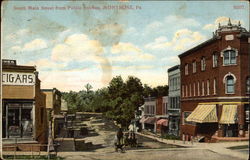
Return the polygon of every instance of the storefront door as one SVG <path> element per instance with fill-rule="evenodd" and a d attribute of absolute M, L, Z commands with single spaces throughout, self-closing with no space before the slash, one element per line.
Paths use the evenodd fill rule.
<path fill-rule="evenodd" d="M 230 124 L 228 125 L 224 125 L 224 136 L 227 137 L 237 137 L 238 135 L 238 124 Z"/>
<path fill-rule="evenodd" d="M 11 137 L 21 137 L 21 133 L 20 120 L 20 108 L 9 108 L 8 111 L 8 126 L 7 124 L 8 128 L 8 136 Z"/>

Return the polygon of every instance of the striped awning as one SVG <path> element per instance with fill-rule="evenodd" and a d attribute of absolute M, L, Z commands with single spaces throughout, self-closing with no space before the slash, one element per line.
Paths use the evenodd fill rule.
<path fill-rule="evenodd" d="M 168 120 L 166 119 L 161 119 L 157 121 L 157 125 L 168 126 Z"/>
<path fill-rule="evenodd" d="M 140 120 L 139 122 L 142 123 L 144 123 L 146 119 L 147 118 L 143 116 Z"/>
<path fill-rule="evenodd" d="M 221 118 L 220 119 L 219 123 L 222 124 L 234 124 L 236 123 L 237 115 L 237 105 L 223 105 Z"/>
<path fill-rule="evenodd" d="M 156 120 L 156 118 L 154 117 L 148 117 L 145 121 L 144 123 L 150 124 L 154 124 Z"/>
<path fill-rule="evenodd" d="M 218 122 L 218 120 L 216 110 L 216 105 L 212 104 L 214 105 L 198 105 L 195 109 L 186 119 L 186 121 L 190 121 L 200 123 L 211 123 Z"/>

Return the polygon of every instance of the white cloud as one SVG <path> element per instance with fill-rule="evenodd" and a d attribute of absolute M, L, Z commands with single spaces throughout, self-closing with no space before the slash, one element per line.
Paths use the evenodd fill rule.
<path fill-rule="evenodd" d="M 109 58 L 113 61 L 125 61 L 123 62 L 130 61 L 136 61 L 151 60 L 155 58 L 156 57 L 151 54 L 143 52 L 143 50 L 131 43 L 127 43 L 121 42 L 117 44 L 112 46 L 111 51 L 114 55 Z"/>
<path fill-rule="evenodd" d="M 53 68 L 55 70 L 60 69 L 66 66 L 68 64 L 64 63 L 57 63 L 53 61 L 52 61 L 49 59 L 39 59 L 35 61 L 31 61 L 24 65 L 32 66 L 36 66 L 38 70 L 49 69 Z"/>
<path fill-rule="evenodd" d="M 170 16 L 166 16 L 162 21 L 155 21 L 147 25 L 144 30 L 145 34 L 151 34 L 157 32 L 159 32 L 164 33 L 168 31 L 172 28 L 173 29 L 179 29 L 183 27 L 183 26 L 188 27 L 199 27 L 201 24 L 197 21 L 195 19 L 183 17 L 184 16 L 172 15 L 168 15 Z"/>
<path fill-rule="evenodd" d="M 26 43 L 22 46 L 19 45 L 18 47 L 18 45 L 11 47 L 11 50 L 15 52 L 20 52 L 33 51 L 40 50 L 48 47 L 47 44 L 47 42 L 45 40 L 41 39 L 38 38 Z"/>
<path fill-rule="evenodd" d="M 162 36 L 157 38 L 154 40 L 154 42 L 149 43 L 144 46 L 146 49 L 156 50 L 160 50 L 165 49 L 169 47 L 170 47 L 171 43 L 170 45 L 170 42 L 168 42 L 166 37 Z"/>
<path fill-rule="evenodd" d="M 45 40 L 41 39 L 36 39 L 34 40 L 29 42 L 25 44 L 24 45 L 23 49 L 21 50 L 26 51 L 31 51 L 38 50 L 42 49 L 47 48 L 47 44 Z"/>
<path fill-rule="evenodd" d="M 155 39 L 154 42 L 150 43 L 149 43 L 144 46 L 146 49 L 157 50 L 169 49 L 175 51 L 183 51 L 205 40 L 205 35 L 204 37 L 201 33 L 192 31 L 188 29 L 180 29 L 175 32 L 173 37 L 171 41 L 167 41 L 167 38 L 162 36 Z"/>
<path fill-rule="evenodd" d="M 217 18 L 216 18 L 213 23 L 204 25 L 203 29 L 206 30 L 215 31 L 218 27 L 219 23 L 222 25 L 227 25 L 229 20 L 229 17 L 222 16 Z M 238 24 L 239 22 L 239 20 L 234 19 L 230 19 L 232 24 Z M 244 24 L 244 21 L 240 20 L 241 24 L 245 25 Z"/>
<path fill-rule="evenodd" d="M 90 40 L 87 35 L 83 34 L 74 34 L 69 36 L 65 39 L 64 43 L 58 44 L 52 49 L 51 58 L 56 61 L 74 61 L 72 60 L 80 61 L 84 61 L 89 60 L 96 56 L 102 55 L 104 50 L 100 42 L 96 40 Z"/>

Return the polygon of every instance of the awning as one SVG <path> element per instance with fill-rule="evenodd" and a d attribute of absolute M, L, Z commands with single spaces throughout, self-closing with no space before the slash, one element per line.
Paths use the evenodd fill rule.
<path fill-rule="evenodd" d="M 198 105 L 195 109 L 186 119 L 186 121 L 191 121 L 199 123 L 209 123 L 218 122 L 218 120 L 216 110 L 216 105 Z"/>
<path fill-rule="evenodd" d="M 157 125 L 169 126 L 168 125 L 168 120 L 166 119 L 161 119 L 157 121 Z"/>
<path fill-rule="evenodd" d="M 156 118 L 154 117 L 148 117 L 145 121 L 144 123 L 150 124 L 154 124 L 156 120 Z"/>
<path fill-rule="evenodd" d="M 146 119 L 147 118 L 143 116 L 140 120 L 139 122 L 142 123 L 144 123 Z"/>
<path fill-rule="evenodd" d="M 224 124 L 235 124 L 237 116 L 237 105 L 223 105 L 221 118 L 220 119 L 219 123 Z"/>

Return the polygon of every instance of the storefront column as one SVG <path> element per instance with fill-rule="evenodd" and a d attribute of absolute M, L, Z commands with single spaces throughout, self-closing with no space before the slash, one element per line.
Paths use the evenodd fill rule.
<path fill-rule="evenodd" d="M 36 116 L 35 118 L 36 113 L 35 115 L 36 111 L 35 102 L 34 100 L 32 107 L 32 116 L 33 130 L 33 139 L 36 139 L 36 122 L 35 120 Z"/>
<path fill-rule="evenodd" d="M 245 119 L 245 113 L 244 104 L 240 104 L 238 107 L 238 132 L 239 130 L 238 136 L 240 137 L 244 137 L 245 135 L 244 127 Z"/>

